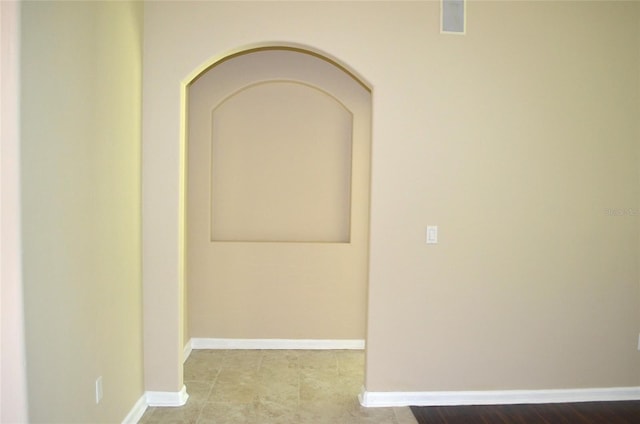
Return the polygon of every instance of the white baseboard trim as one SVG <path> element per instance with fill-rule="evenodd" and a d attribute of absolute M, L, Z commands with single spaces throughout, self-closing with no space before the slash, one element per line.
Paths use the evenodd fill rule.
<path fill-rule="evenodd" d="M 138 400 L 122 422 L 122 424 L 137 424 L 145 412 L 148 407 L 146 398 L 146 394 L 143 394 Z"/>
<path fill-rule="evenodd" d="M 148 391 L 146 393 L 146 402 L 148 406 L 156 406 L 173 407 L 182 406 L 186 403 L 189 396 L 186 391 L 186 387 L 184 385 L 179 392 L 170 392 Z"/>
<path fill-rule="evenodd" d="M 414 392 L 367 392 L 364 388 L 359 396 L 360 404 L 365 407 L 429 406 L 468 405 L 516 404 L 551 403 L 604 401 L 640 400 L 640 387 L 615 387 L 613 388 L 564 389 L 540 390 L 473 391 Z"/>
<path fill-rule="evenodd" d="M 286 349 L 325 350 L 333 349 L 336 350 L 361 350 L 365 348 L 365 341 L 357 339 L 332 340 L 320 339 L 231 339 L 209 338 L 192 338 L 189 346 L 193 349 Z"/>
<path fill-rule="evenodd" d="M 188 359 L 192 351 L 192 347 L 191 340 L 190 340 L 185 344 L 183 352 L 183 364 Z"/>

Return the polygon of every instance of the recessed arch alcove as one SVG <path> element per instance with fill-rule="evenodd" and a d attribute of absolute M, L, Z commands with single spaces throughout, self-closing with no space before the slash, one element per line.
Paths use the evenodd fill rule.
<path fill-rule="evenodd" d="M 302 47 L 277 45 L 256 47 L 235 52 L 212 62 L 186 84 L 184 96 L 185 123 L 183 256 L 185 275 L 185 339 L 277 339 L 364 340 L 366 331 L 371 119 L 371 90 L 356 74 L 326 55 Z"/>

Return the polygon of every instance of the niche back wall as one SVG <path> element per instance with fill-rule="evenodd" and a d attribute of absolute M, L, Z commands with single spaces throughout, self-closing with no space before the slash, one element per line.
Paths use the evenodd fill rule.
<path fill-rule="evenodd" d="M 369 164 L 370 93 L 364 86 L 333 63 L 308 52 L 286 48 L 263 48 L 237 55 L 209 69 L 189 86 L 187 269 L 189 336 L 198 338 L 365 339 Z"/>

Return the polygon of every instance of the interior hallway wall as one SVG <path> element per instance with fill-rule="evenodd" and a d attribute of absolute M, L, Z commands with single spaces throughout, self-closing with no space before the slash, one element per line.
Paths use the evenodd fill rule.
<path fill-rule="evenodd" d="M 539 389 L 640 385 L 640 357 L 637 348 L 640 301 L 638 262 L 638 155 L 640 103 L 639 4 L 632 2 L 468 2 L 467 35 L 459 36 L 439 33 L 439 2 L 148 2 L 145 17 L 145 131 L 144 182 L 146 283 L 152 290 L 165 322 L 147 321 L 151 335 L 166 330 L 156 345 L 171 348 L 179 343 L 179 307 L 174 305 L 179 278 L 180 83 L 195 69 L 241 47 L 280 41 L 309 46 L 339 58 L 369 82 L 373 92 L 372 179 L 367 357 L 367 391 Z M 180 390 L 176 373 L 179 354 L 155 353 L 154 360 L 166 366 L 155 374 L 155 382 Z M 424 245 L 426 225 L 439 225 L 440 244 Z"/>
<path fill-rule="evenodd" d="M 138 2 L 24 2 L 22 6 L 21 35 L 21 154 L 23 265 L 29 412 L 30 422 L 121 422 L 143 393 L 142 354 L 140 179 L 142 5 Z M 104 398 L 96 405 L 95 382 L 100 375 L 103 379 Z"/>

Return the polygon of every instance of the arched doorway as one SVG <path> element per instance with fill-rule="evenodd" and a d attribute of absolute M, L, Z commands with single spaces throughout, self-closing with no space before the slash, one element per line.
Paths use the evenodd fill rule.
<path fill-rule="evenodd" d="M 368 247 L 371 97 L 370 90 L 343 67 L 325 57 L 304 49 L 285 47 L 266 47 L 245 51 L 226 57 L 198 75 L 187 87 L 186 248 L 186 313 L 185 340 L 311 340 L 352 342 L 365 339 Z"/>

